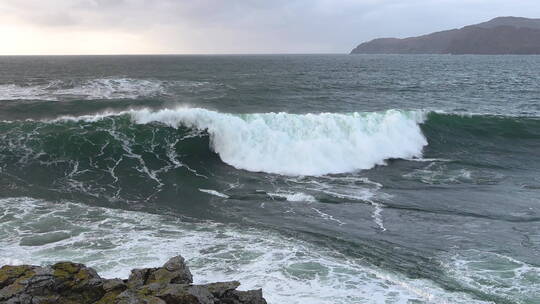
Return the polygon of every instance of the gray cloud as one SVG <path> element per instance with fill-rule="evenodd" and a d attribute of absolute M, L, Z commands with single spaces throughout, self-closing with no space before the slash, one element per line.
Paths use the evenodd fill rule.
<path fill-rule="evenodd" d="M 540 3 L 536 0 L 318 0 L 220 0 L 61 0 L 53 1 L 31 0 L 3 0 L 0 6 L 0 19 L 4 16 L 25 24 L 48 28 L 58 31 L 75 29 L 81 31 L 113 31 L 127 33 L 140 37 L 164 52 L 244 53 L 299 52 L 347 52 L 358 43 L 380 36 L 408 36 L 467 25 L 502 15 L 515 15 L 538 18 L 531 13 L 540 13 Z"/>

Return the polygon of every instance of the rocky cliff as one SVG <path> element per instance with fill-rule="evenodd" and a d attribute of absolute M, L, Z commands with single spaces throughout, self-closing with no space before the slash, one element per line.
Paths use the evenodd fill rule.
<path fill-rule="evenodd" d="M 540 19 L 531 19 L 515 17 L 499 17 L 486 22 L 457 29 L 433 33 L 427 35 L 402 39 L 392 38 L 382 38 L 363 43 L 353 50 L 351 54 L 540 54 Z"/>
<path fill-rule="evenodd" d="M 162 267 L 156 268 L 134 269 L 127 280 L 115 279 L 103 279 L 93 269 L 81 264 L 63 262 L 44 267 L 27 265 L 19 266 L 3 266 L 0 270 L 0 303 L 13 304 L 120 304 L 266 304 L 261 290 L 243 291 L 235 290 L 241 284 L 235 281 L 197 285 L 193 284 L 192 275 L 183 258 L 178 256 L 171 259 Z"/>

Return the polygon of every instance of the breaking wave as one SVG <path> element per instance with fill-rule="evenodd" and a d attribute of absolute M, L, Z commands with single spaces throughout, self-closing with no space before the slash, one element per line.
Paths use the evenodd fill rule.
<path fill-rule="evenodd" d="M 210 135 L 211 147 L 221 158 L 224 162 L 237 168 L 250 171 L 292 175 L 320 175 L 336 173 L 342 173 L 371 168 L 390 158 L 408 158 L 421 156 L 422 148 L 428 144 L 420 129 L 421 115 L 415 112 L 405 112 L 393 110 L 379 113 L 356 113 L 344 114 L 328 113 L 303 115 L 282 113 L 248 114 L 241 115 L 227 114 L 196 108 L 179 108 L 177 109 L 166 109 L 155 112 L 148 110 L 140 110 L 127 112 L 136 123 L 143 124 L 158 122 L 174 127 L 182 126 L 206 131 Z"/>
<path fill-rule="evenodd" d="M 63 193 L 84 193 L 91 196 L 134 201 L 159 200 L 155 193 L 175 193 L 179 182 L 186 184 L 194 196 L 213 194 L 203 189 L 216 189 L 216 175 L 221 176 L 230 171 L 223 167 L 225 163 L 239 169 L 291 176 L 322 176 L 368 169 L 385 163 L 390 159 L 419 160 L 423 152 L 443 157 L 457 148 L 460 154 L 466 149 L 492 149 L 494 139 L 502 146 L 510 144 L 525 149 L 535 149 L 537 141 L 528 140 L 539 138 L 540 120 L 534 118 L 470 117 L 447 114 L 392 110 L 381 112 L 340 114 L 336 113 L 306 114 L 271 113 L 257 114 L 229 114 L 197 108 L 178 108 L 153 111 L 147 109 L 73 117 L 65 117 L 44 121 L 0 121 L 0 175 L 9 179 L 9 183 L 20 183 L 20 187 L 32 184 Z M 311 199 L 290 196 L 286 199 L 306 201 Z M 488 137 L 494 137 L 485 144 L 482 140 Z M 526 139 L 516 144 L 512 143 L 521 138 Z"/>

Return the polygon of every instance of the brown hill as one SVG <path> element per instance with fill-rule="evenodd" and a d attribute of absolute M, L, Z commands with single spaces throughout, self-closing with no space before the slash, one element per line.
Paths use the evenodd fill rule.
<path fill-rule="evenodd" d="M 350 54 L 540 54 L 540 19 L 532 19 L 513 17 L 499 17 L 486 22 L 457 29 L 433 33 L 427 35 L 402 39 L 392 38 L 380 38 L 361 44 L 353 50 Z"/>

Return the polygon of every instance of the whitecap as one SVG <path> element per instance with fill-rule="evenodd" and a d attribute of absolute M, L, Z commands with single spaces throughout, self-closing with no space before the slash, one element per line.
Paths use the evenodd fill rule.
<path fill-rule="evenodd" d="M 136 123 L 160 122 L 174 127 L 185 126 L 208 131 L 211 139 L 211 148 L 220 156 L 223 161 L 237 168 L 257 172 L 263 172 L 287 175 L 320 175 L 350 172 L 365 169 L 384 164 L 386 159 L 421 157 L 423 147 L 428 144 L 419 126 L 423 116 L 416 112 L 405 112 L 394 110 L 383 112 L 339 114 L 335 113 L 305 114 L 272 113 L 239 115 L 222 113 L 198 108 L 178 108 L 155 111 L 145 110 L 133 110 L 128 112 Z"/>
<path fill-rule="evenodd" d="M 215 190 L 207 189 L 203 189 L 199 188 L 198 190 L 201 192 L 209 194 L 215 196 L 223 198 L 229 198 L 229 196 L 220 192 L 219 192 Z"/>
<path fill-rule="evenodd" d="M 286 199 L 287 201 L 294 202 L 303 202 L 301 201 L 308 202 L 316 202 L 316 198 L 311 195 L 300 192 L 277 192 L 273 193 L 268 193 L 269 196 L 273 198 L 274 197 L 278 197 Z"/>

